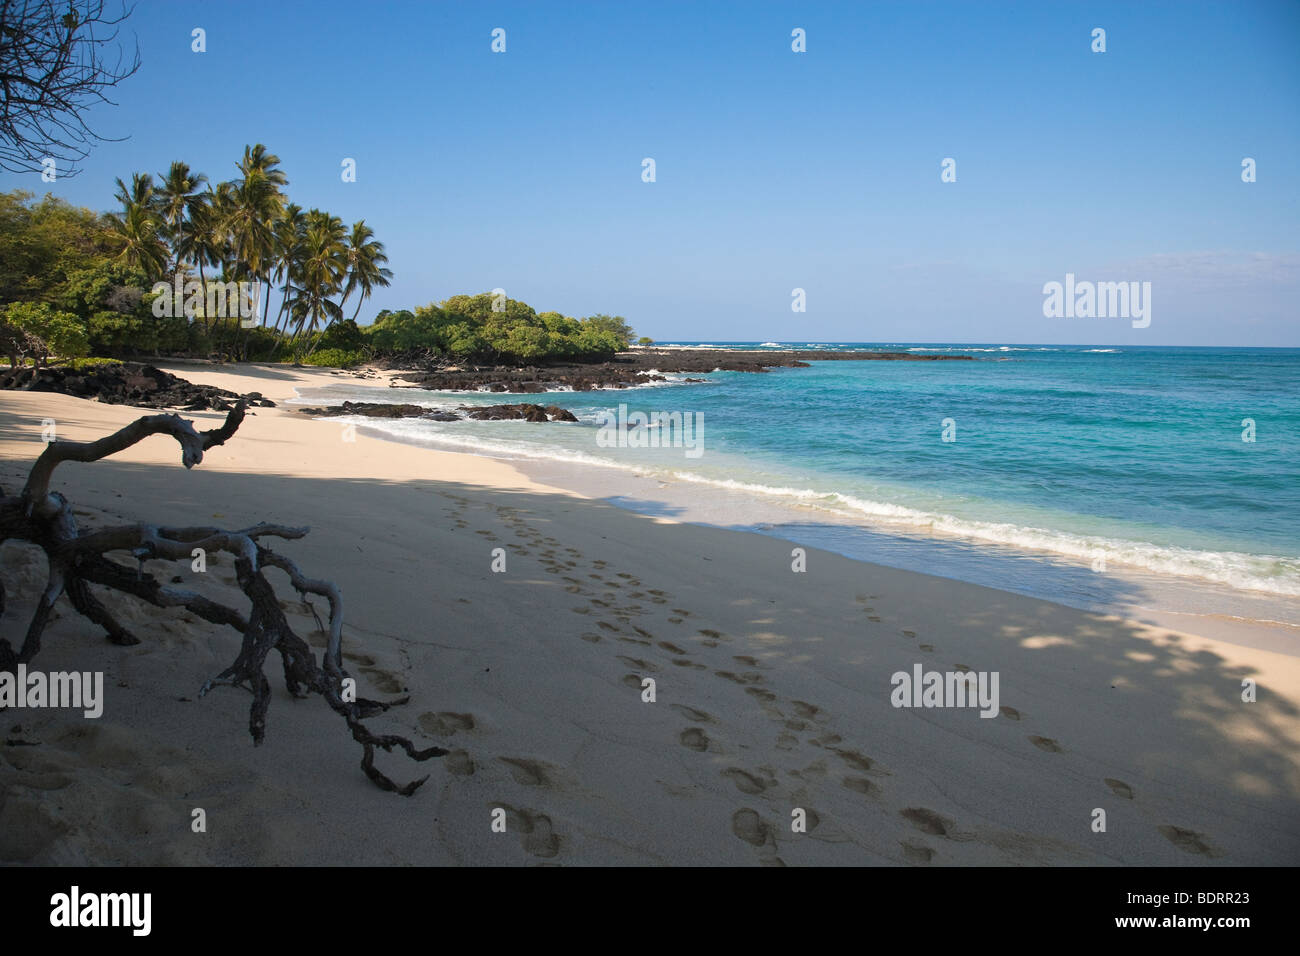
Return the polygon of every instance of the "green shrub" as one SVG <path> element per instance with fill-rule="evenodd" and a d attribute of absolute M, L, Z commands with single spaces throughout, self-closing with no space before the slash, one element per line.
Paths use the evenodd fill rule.
<path fill-rule="evenodd" d="M 51 354 L 64 358 L 78 358 L 88 354 L 90 345 L 85 322 L 71 313 L 53 310 L 47 303 L 16 302 L 4 307 L 0 320 L 38 337 L 49 353 L 35 356 L 40 364 L 46 364 Z"/>
<path fill-rule="evenodd" d="M 339 368 L 351 368 L 361 364 L 367 359 L 361 351 L 349 351 L 336 348 L 319 350 L 311 355 L 300 359 L 301 363 L 306 365 Z"/>

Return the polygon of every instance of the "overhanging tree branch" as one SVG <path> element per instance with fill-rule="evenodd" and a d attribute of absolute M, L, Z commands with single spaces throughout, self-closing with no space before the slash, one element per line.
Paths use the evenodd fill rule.
<path fill-rule="evenodd" d="M 121 25 L 134 10 L 124 3 L 119 14 L 106 13 L 104 0 L 0 0 L 0 168 L 13 172 L 40 172 L 46 159 L 54 159 L 58 175 L 66 177 L 76 175 L 76 164 L 87 156 L 94 142 L 110 140 L 95 133 L 86 122 L 85 113 L 99 103 L 115 105 L 106 93 L 141 67 L 138 42 L 129 56 L 117 43 Z"/>

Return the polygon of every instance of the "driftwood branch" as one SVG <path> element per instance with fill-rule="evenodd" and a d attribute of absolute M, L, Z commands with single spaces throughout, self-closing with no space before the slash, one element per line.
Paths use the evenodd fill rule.
<path fill-rule="evenodd" d="M 34 463 L 21 495 L 0 497 L 0 540 L 15 539 L 38 544 L 47 555 L 48 578 L 18 651 L 0 636 L 0 671 L 14 671 L 37 655 L 52 609 L 64 593 L 76 611 L 104 629 L 109 641 L 126 646 L 140 640 L 118 621 L 90 589 L 92 584 L 127 594 L 161 608 L 183 607 L 209 623 L 230 627 L 243 636 L 235 662 L 205 683 L 199 696 L 220 685 L 246 687 L 253 695 L 248 728 L 256 745 L 264 739 L 271 686 L 264 672 L 265 659 L 274 651 L 280 655 L 286 687 L 296 697 L 317 693 L 344 719 L 354 740 L 363 746 L 362 769 L 380 788 L 407 796 L 415 792 L 427 777 L 400 786 L 374 766 L 375 749 L 401 749 L 413 760 L 422 761 L 448 753 L 440 747 L 420 749 L 403 736 L 373 734 L 362 721 L 407 699 L 387 703 L 359 698 L 342 662 L 343 601 L 338 587 L 330 581 L 307 577 L 295 562 L 264 545 L 265 539 L 294 540 L 307 535 L 308 529 L 264 523 L 234 531 L 209 526 L 169 527 L 140 523 L 82 532 L 64 495 L 49 490 L 54 470 L 65 461 L 93 463 L 123 450 L 154 434 L 170 435 L 181 447 L 181 463 L 188 469 L 201 462 L 205 451 L 230 439 L 243 421 L 245 406 L 241 400 L 219 428 L 201 432 L 177 415 L 146 416 L 95 442 L 51 441 Z M 189 561 L 196 547 L 207 553 L 224 552 L 233 555 L 238 585 L 250 604 L 247 615 L 190 589 L 167 587 L 142 568 L 146 560 Z M 299 596 L 322 596 L 329 605 L 328 640 L 320 663 L 309 645 L 293 631 L 264 572 L 270 568 L 284 573 Z M 114 552 L 126 552 L 136 563 L 134 568 L 109 557 Z M 4 613 L 4 590 L 0 586 L 0 616 Z"/>

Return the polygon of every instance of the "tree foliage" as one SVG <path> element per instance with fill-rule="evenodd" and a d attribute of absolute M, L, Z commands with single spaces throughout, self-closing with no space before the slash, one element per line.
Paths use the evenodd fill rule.
<path fill-rule="evenodd" d="M 553 311 L 539 313 L 522 301 L 482 293 L 477 295 L 456 295 L 443 301 L 396 312 L 382 311 L 366 334 L 374 351 L 405 351 L 421 349 L 464 360 L 482 362 L 605 361 L 627 348 L 632 332 L 623 318 L 600 315 L 578 320 Z"/>

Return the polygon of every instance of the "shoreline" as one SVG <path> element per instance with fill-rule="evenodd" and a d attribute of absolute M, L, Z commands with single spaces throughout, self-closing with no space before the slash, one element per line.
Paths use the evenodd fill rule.
<path fill-rule="evenodd" d="M 105 715 L 95 722 L 52 710 L 4 714 L 31 745 L 0 750 L 0 860 L 21 863 L 338 863 L 894 865 L 1030 864 L 1287 865 L 1300 855 L 1300 663 L 1297 658 L 810 549 L 807 573 L 792 573 L 787 541 L 634 512 L 537 481 L 512 463 L 372 438 L 278 408 L 254 409 L 237 435 L 187 473 L 172 442 L 156 437 L 104 462 L 62 467 L 55 482 L 90 524 L 123 518 L 242 527 L 264 519 L 314 527 L 285 550 L 310 574 L 337 581 L 345 597 L 345 660 L 368 697 L 411 696 L 375 724 L 453 752 L 421 768 L 381 754 L 385 773 L 433 776 L 409 801 L 376 791 L 358 770 L 356 745 L 318 699 L 291 700 L 275 667 L 266 743 L 255 749 L 247 737 L 247 695 L 226 688 L 195 701 L 193 691 L 234 657 L 239 637 L 169 612 L 114 601 L 143 644 L 118 648 L 67 608 L 48 630 L 40 668 L 105 672 Z M 0 453 L 6 489 L 29 467 L 46 416 L 69 438 L 97 437 L 143 413 L 50 394 L 0 394 Z M 1001 674 L 999 713 L 990 720 L 967 708 L 903 709 L 890 704 L 890 675 L 920 667 Z M 281 369 L 193 372 L 191 379 L 280 399 L 330 381 L 328 373 Z M 5 633 L 24 617 L 43 581 L 41 561 L 27 549 L 5 546 L 0 565 L 10 597 Z M 187 830 L 190 806 L 205 806 L 217 824 L 200 842 Z M 285 606 L 300 634 L 313 636 L 311 617 L 290 599 Z M 790 833 L 791 807 L 814 810 L 808 834 Z M 491 833 L 489 812 L 505 807 L 509 833 Z M 1093 807 L 1109 813 L 1106 835 L 1088 828 Z M 510 552 L 507 574 L 490 570 L 493 548 Z M 1245 676 L 1261 687 L 1257 704 L 1239 700 Z M 644 678 L 658 682 L 655 703 L 641 700 Z M 222 416 L 187 412 L 203 428 Z M 214 566 L 214 585 L 232 572 Z"/>
<path fill-rule="evenodd" d="M 613 503 L 638 513 L 677 515 L 675 519 L 704 526 L 749 531 L 828 551 L 856 560 L 981 585 L 1078 609 L 1110 614 L 1291 655 L 1300 655 L 1300 598 L 1115 562 L 1100 574 L 1082 559 L 1031 547 L 982 541 L 953 532 L 875 526 L 859 518 L 816 510 L 754 491 L 742 491 L 650 473 L 636 464 L 572 461 L 563 457 L 534 457 L 467 446 L 463 452 L 433 440 L 387 432 L 371 423 L 359 422 L 356 428 L 377 439 L 439 451 L 453 451 L 505 462 L 542 483 Z M 287 398 L 289 409 L 308 407 L 321 398 Z M 1007 570 L 1014 570 L 1017 584 L 1007 584 Z"/>

